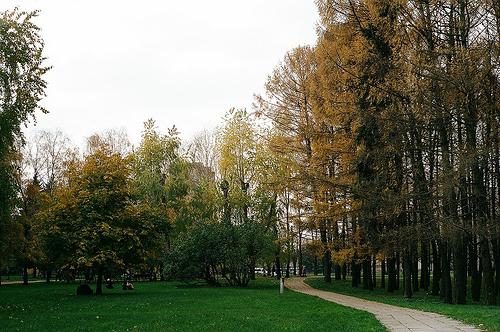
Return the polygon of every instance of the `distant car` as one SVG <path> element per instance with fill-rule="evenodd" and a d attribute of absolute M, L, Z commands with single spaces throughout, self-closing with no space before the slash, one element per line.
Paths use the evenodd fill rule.
<path fill-rule="evenodd" d="M 263 275 L 265 274 L 265 270 L 264 268 L 256 267 L 254 271 L 255 271 L 255 274 Z"/>

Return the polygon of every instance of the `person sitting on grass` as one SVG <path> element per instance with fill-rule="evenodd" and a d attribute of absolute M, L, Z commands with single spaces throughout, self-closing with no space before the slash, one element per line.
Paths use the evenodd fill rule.
<path fill-rule="evenodd" d="M 128 280 L 127 280 L 123 283 L 122 288 L 124 290 L 134 290 L 134 287 L 132 283 Z"/>

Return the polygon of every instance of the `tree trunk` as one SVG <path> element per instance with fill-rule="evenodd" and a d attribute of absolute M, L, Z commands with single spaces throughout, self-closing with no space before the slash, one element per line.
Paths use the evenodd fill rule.
<path fill-rule="evenodd" d="M 23 285 L 28 285 L 28 270 L 26 265 L 24 265 L 23 268 Z"/>
<path fill-rule="evenodd" d="M 97 275 L 96 292 L 95 294 L 98 295 L 102 295 L 102 288 L 103 276 L 103 272 L 102 268 L 98 268 Z"/>
<path fill-rule="evenodd" d="M 341 270 L 341 266 L 339 264 L 335 264 L 335 268 L 334 266 L 335 272 L 335 280 L 341 280 L 342 276 Z"/>
<path fill-rule="evenodd" d="M 452 286 L 450 274 L 450 270 L 449 251 L 447 242 L 444 239 L 441 243 L 441 278 L 440 291 L 440 295 L 442 299 L 445 303 L 453 303 L 452 292 Z"/>
<path fill-rule="evenodd" d="M 400 280 L 401 262 L 400 257 L 400 253 L 398 252 L 396 252 L 396 277 L 395 290 L 399 290 L 400 288 L 400 284 L 401 284 Z"/>
<path fill-rule="evenodd" d="M 318 275 L 318 259 L 315 255 L 314 257 L 314 264 L 313 262 L 314 274 L 315 276 Z"/>
<path fill-rule="evenodd" d="M 322 260 L 323 268 L 324 281 L 330 284 L 332 280 L 331 277 L 332 270 L 331 266 L 332 266 L 330 249 L 328 247 L 327 236 L 326 223 L 325 219 L 320 222 L 320 234 L 321 240 L 323 247 L 323 256 Z"/>
<path fill-rule="evenodd" d="M 281 278 L 281 263 L 280 261 L 279 248 L 275 255 L 275 263 L 276 273 L 276 277 L 279 281 Z"/>
<path fill-rule="evenodd" d="M 369 290 L 373 290 L 373 282 L 371 270 L 372 269 L 371 264 L 371 258 L 372 257 L 368 256 L 363 260 L 363 288 Z"/>
<path fill-rule="evenodd" d="M 384 257 L 381 262 L 381 286 L 379 286 L 383 289 L 385 289 L 386 285 L 385 279 L 386 271 L 386 260 Z"/>
<path fill-rule="evenodd" d="M 441 260 L 436 241 L 432 239 L 431 243 L 432 249 L 432 254 L 433 272 L 432 277 L 433 275 L 432 287 L 431 294 L 435 296 L 439 295 L 440 293 L 441 268 L 440 260 L 441 262 Z"/>
<path fill-rule="evenodd" d="M 304 274 L 303 260 L 302 245 L 302 236 L 301 229 L 299 229 L 299 233 L 298 234 L 299 238 L 298 249 L 298 258 L 299 272 L 300 276 L 303 276 Z"/>
<path fill-rule="evenodd" d="M 47 269 L 46 272 L 46 283 L 50 283 L 52 275 L 52 271 L 51 269 Z"/>
<path fill-rule="evenodd" d="M 398 289 L 397 285 L 396 266 L 396 260 L 394 256 L 387 258 L 388 276 L 388 284 L 387 291 L 392 293 L 393 292 Z"/>
<path fill-rule="evenodd" d="M 467 280 L 467 266 L 466 262 L 467 256 L 466 248 L 464 239 L 462 235 L 458 234 L 455 245 L 454 260 L 453 259 L 454 267 L 454 283 L 455 285 L 453 293 L 454 293 L 454 302 L 458 304 L 466 304 Z"/>
<path fill-rule="evenodd" d="M 252 259 L 251 264 L 250 262 L 249 276 L 250 280 L 254 280 L 256 279 L 255 268 L 256 268 L 256 264 L 255 259 Z"/>
<path fill-rule="evenodd" d="M 353 287 L 357 287 L 359 286 L 360 272 L 360 267 L 358 263 L 356 263 L 356 256 L 355 259 L 354 258 L 351 264 L 352 286 Z"/>
<path fill-rule="evenodd" d="M 480 244 L 481 256 L 483 278 L 482 281 L 482 303 L 489 305 L 496 305 L 496 296 L 494 278 L 494 272 L 492 267 L 491 258 L 489 250 L 489 246 L 487 237 L 483 235 L 483 239 L 482 239 Z"/>
<path fill-rule="evenodd" d="M 480 302 L 481 288 L 481 274 L 479 271 L 478 265 L 477 248 L 475 243 L 471 245 L 469 253 L 471 256 L 470 260 L 471 270 L 471 293 L 472 301 L 476 302 Z"/>
<path fill-rule="evenodd" d="M 420 288 L 425 289 L 423 290 L 428 291 L 430 282 L 429 277 L 429 242 L 425 240 L 421 242 L 421 267 Z"/>
<path fill-rule="evenodd" d="M 411 298 L 413 294 L 412 291 L 412 264 L 411 253 L 409 248 L 408 248 L 404 250 L 403 257 L 403 266 L 404 288 L 404 297 L 407 298 Z"/>
<path fill-rule="evenodd" d="M 495 269 L 495 277 L 496 275 L 495 283 L 495 287 L 498 300 L 499 302 L 500 300 L 500 238 L 497 238 L 494 242 L 493 249 L 494 249 Z"/>
<path fill-rule="evenodd" d="M 290 277 L 290 273 L 291 253 L 291 249 L 292 251 L 291 244 L 291 239 L 290 241 L 291 234 L 289 216 L 289 200 L 290 200 L 289 196 L 289 192 L 287 191 L 285 208 L 286 210 L 286 229 L 287 233 L 286 252 L 287 255 L 286 260 L 286 270 L 285 277 L 288 278 Z"/>
<path fill-rule="evenodd" d="M 418 292 L 419 290 L 418 269 L 418 254 L 415 245 L 411 245 L 411 250 L 410 254 L 411 262 L 412 284 L 413 288 L 413 292 Z"/>

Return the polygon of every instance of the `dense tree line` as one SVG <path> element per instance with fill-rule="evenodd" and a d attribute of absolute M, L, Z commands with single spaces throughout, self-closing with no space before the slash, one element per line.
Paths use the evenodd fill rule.
<path fill-rule="evenodd" d="M 473 301 L 495 304 L 500 293 L 499 150 L 499 66 L 500 8 L 495 1 L 416 1 L 399 2 L 388 0 L 317 0 L 320 17 L 317 44 L 313 47 L 300 47 L 289 52 L 268 79 L 265 95 L 257 97 L 257 109 L 272 121 L 276 138 L 270 147 L 292 163 L 293 171 L 285 182 L 308 209 L 311 231 L 319 233 L 325 281 L 330 282 L 332 272 L 338 280 L 349 269 L 354 287 L 376 288 L 378 265 L 381 269 L 381 286 L 393 291 L 398 288 L 401 272 L 406 298 L 422 288 L 442 297 L 445 302 L 465 303 L 470 290 Z"/>

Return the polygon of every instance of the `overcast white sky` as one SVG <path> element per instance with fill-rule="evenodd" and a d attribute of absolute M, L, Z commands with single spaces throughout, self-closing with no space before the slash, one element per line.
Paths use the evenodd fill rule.
<path fill-rule="evenodd" d="M 204 128 L 212 128 L 219 124 L 222 116 L 231 106 L 251 108 L 254 93 L 261 92 L 267 76 L 283 57 L 286 51 L 296 46 L 314 43 L 317 14 L 313 0 L 261 0 L 133 1 L 1 0 L 0 10 L 10 9 L 16 6 L 23 10 L 41 9 L 40 15 L 36 20 L 46 43 L 45 54 L 53 68 L 45 77 L 48 82 L 47 97 L 43 103 L 51 113 L 37 115 L 37 129 L 62 129 L 77 145 L 81 145 L 86 137 L 95 132 L 110 128 L 126 128 L 133 142 L 138 142 L 143 122 L 149 118 L 154 118 L 162 131 L 175 124 L 185 139 Z"/>

